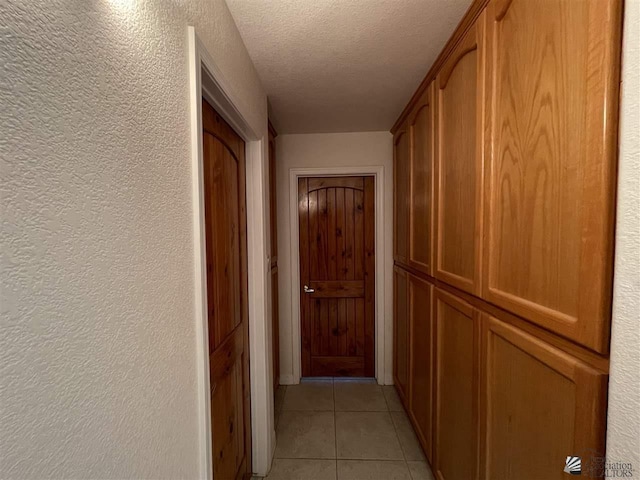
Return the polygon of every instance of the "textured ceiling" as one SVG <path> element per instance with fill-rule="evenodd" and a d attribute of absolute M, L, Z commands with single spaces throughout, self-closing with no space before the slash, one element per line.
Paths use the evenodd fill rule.
<path fill-rule="evenodd" d="M 268 94 L 273 115 L 280 133 L 342 132 L 386 130 L 390 128 L 448 39 L 472 0 L 226 0 Z"/>

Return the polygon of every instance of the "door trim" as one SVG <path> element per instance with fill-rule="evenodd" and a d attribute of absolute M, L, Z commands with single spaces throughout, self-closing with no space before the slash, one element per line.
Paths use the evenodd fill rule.
<path fill-rule="evenodd" d="M 213 475 L 210 382 L 209 374 L 205 240 L 202 117 L 202 97 L 206 99 L 245 142 L 247 231 L 248 303 L 252 454 L 251 463 L 253 475 L 267 476 L 275 447 L 275 434 L 273 410 L 273 385 L 271 368 L 271 342 L 269 321 L 269 284 L 267 262 L 268 257 L 265 209 L 267 150 L 267 124 L 265 119 L 264 131 L 256 133 L 247 119 L 247 109 L 199 39 L 194 26 L 188 26 L 188 52 L 191 134 L 191 154 L 194 243 L 194 297 L 197 356 L 200 479 L 211 479 Z"/>
<path fill-rule="evenodd" d="M 384 166 L 364 166 L 358 167 L 296 168 L 290 169 L 289 174 L 290 241 L 291 249 L 291 283 L 297 293 L 300 282 L 300 265 L 298 197 L 298 181 L 299 177 L 374 176 L 375 192 L 374 206 L 375 216 L 375 292 L 376 296 L 375 307 L 375 377 L 380 385 L 393 383 L 391 375 L 392 367 L 386 363 L 391 363 L 392 359 L 391 345 L 386 345 L 387 341 L 391 342 L 393 319 L 384 317 L 385 310 L 384 287 L 385 283 L 384 266 Z M 281 383 L 300 384 L 302 366 L 301 331 L 301 311 L 299 294 L 291 294 L 291 300 L 293 363 L 293 378 L 288 379 L 281 375 Z M 388 329 L 390 335 L 384 335 Z"/>

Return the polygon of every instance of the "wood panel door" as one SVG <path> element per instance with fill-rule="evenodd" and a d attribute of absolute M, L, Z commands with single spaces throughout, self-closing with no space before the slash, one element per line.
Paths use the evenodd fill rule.
<path fill-rule="evenodd" d="M 487 83 L 489 136 L 487 144 L 486 201 L 483 295 L 487 300 L 596 350 L 605 353 L 608 348 L 611 304 L 616 164 L 617 119 L 621 2 L 612 0 L 586 0 L 578 2 L 559 0 L 514 0 L 510 2 L 494 1 L 488 6 L 489 79 Z"/>
<path fill-rule="evenodd" d="M 582 474 L 590 478 L 601 478 L 602 472 L 598 467 L 598 457 L 603 459 L 606 419 L 607 375 L 600 373 L 568 354 L 512 326 L 487 315 L 483 325 L 484 358 L 483 409 L 484 478 L 494 480 L 507 480 L 515 478 L 523 480 L 554 479 L 561 480 L 569 477 L 563 470 L 567 456 L 582 456 Z"/>
<path fill-rule="evenodd" d="M 407 408 L 409 407 L 409 376 L 410 364 L 409 366 L 410 340 L 409 305 L 408 273 L 404 270 L 396 266 L 394 270 L 394 334 L 393 338 L 394 342 L 393 353 L 394 353 L 393 372 L 394 384 L 401 399 Z"/>
<path fill-rule="evenodd" d="M 249 373 L 249 339 L 247 297 L 247 264 L 244 142 L 203 98 L 202 106 L 203 122 L 203 157 L 207 290 L 210 381 L 213 463 L 213 478 L 227 480 L 241 479 L 250 476 L 251 468 L 250 384 Z"/>
<path fill-rule="evenodd" d="M 300 288 L 302 319 L 302 376 L 362 376 L 371 377 L 375 375 L 374 329 L 375 325 L 375 240 L 374 177 L 299 178 Z"/>
<path fill-rule="evenodd" d="M 277 184 L 276 153 L 275 138 L 277 135 L 273 126 L 269 122 L 269 195 L 270 227 L 270 260 L 271 294 L 272 342 L 273 357 L 272 362 L 274 393 L 279 384 L 279 376 L 280 370 L 279 363 L 279 318 L 278 285 L 278 260 L 277 237 Z"/>
<path fill-rule="evenodd" d="M 409 245 L 409 230 L 410 176 L 410 137 L 406 124 L 394 137 L 394 162 L 393 166 L 394 176 L 394 260 L 399 263 L 407 265 Z"/>
<path fill-rule="evenodd" d="M 478 400 L 480 336 L 479 315 L 470 305 L 457 297 L 436 288 L 434 316 L 435 320 L 435 350 L 436 384 L 435 447 L 434 451 L 435 473 L 438 480 L 474 480 L 478 478 Z"/>
<path fill-rule="evenodd" d="M 411 342 L 410 355 L 410 391 L 409 412 L 416 428 L 416 432 L 428 459 L 432 463 L 433 415 L 433 382 L 434 364 L 433 351 L 433 292 L 434 288 L 432 284 L 412 274 L 408 274 L 408 285 L 410 332 L 409 338 Z"/>
<path fill-rule="evenodd" d="M 409 234 L 408 265 L 426 274 L 432 275 L 433 235 L 433 195 L 434 173 L 434 116 L 433 85 L 430 85 L 420 98 L 409 120 L 410 138 L 410 192 L 409 211 Z"/>
<path fill-rule="evenodd" d="M 484 14 L 482 14 L 466 34 L 444 64 L 436 78 L 437 109 L 436 146 L 437 177 L 436 188 L 437 219 L 436 223 L 437 235 L 435 277 L 469 293 L 480 294 L 480 263 L 483 161 L 483 114 L 484 48 Z"/>

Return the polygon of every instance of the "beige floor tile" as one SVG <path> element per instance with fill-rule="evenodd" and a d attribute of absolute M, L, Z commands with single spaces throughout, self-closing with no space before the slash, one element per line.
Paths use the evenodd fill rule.
<path fill-rule="evenodd" d="M 287 386 L 283 385 L 282 385 L 280 386 L 279 386 L 275 393 L 274 410 L 277 412 L 281 411 L 284 400 L 285 394 L 286 394 Z"/>
<path fill-rule="evenodd" d="M 386 411 L 388 410 L 384 395 L 381 387 L 374 382 L 373 383 L 367 382 L 334 382 L 335 407 L 336 411 Z"/>
<path fill-rule="evenodd" d="M 284 411 L 334 411 L 334 399 L 333 384 L 332 380 L 321 380 L 319 381 L 310 381 L 287 387 L 282 409 Z"/>
<path fill-rule="evenodd" d="M 434 480 L 435 478 L 429 466 L 426 462 L 421 462 L 407 461 L 407 464 L 410 471 L 412 480 Z"/>
<path fill-rule="evenodd" d="M 281 411 L 276 434 L 276 444 L 275 458 L 298 458 L 314 459 L 336 458 L 335 441 L 334 412 L 317 412 Z"/>
<path fill-rule="evenodd" d="M 292 459 L 274 459 L 270 473 L 264 480 L 336 480 L 336 464 L 335 460 Z"/>
<path fill-rule="evenodd" d="M 426 459 L 409 419 L 405 412 L 390 412 L 393 420 L 403 452 L 407 461 L 425 461 Z"/>
<path fill-rule="evenodd" d="M 336 433 L 338 458 L 343 459 L 401 460 L 405 460 L 389 412 L 336 412 Z"/>
<path fill-rule="evenodd" d="M 407 466 L 404 461 L 389 461 L 367 460 L 338 460 L 337 469 L 338 473 L 337 480 L 411 480 L 410 474 Z"/>
<path fill-rule="evenodd" d="M 394 386 L 390 385 L 386 385 L 382 387 L 385 398 L 387 402 L 388 407 L 390 411 L 404 411 L 401 401 Z"/>

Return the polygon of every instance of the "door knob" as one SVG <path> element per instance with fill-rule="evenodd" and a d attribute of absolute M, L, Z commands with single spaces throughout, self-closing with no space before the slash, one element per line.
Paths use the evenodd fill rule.
<path fill-rule="evenodd" d="M 310 288 L 306 285 L 304 285 L 304 292 L 310 294 L 315 292 L 315 289 L 311 288 Z"/>

